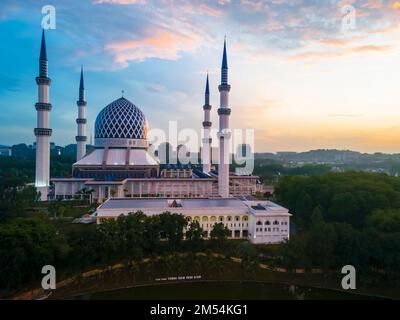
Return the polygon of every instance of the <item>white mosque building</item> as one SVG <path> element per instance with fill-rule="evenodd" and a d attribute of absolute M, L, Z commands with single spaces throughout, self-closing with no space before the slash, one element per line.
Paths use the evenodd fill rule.
<path fill-rule="evenodd" d="M 45 36 L 43 31 L 39 64 L 39 75 L 36 80 L 38 86 L 37 127 L 34 131 L 36 136 L 36 176 L 35 185 L 43 201 L 51 199 L 73 199 L 78 193 L 89 192 L 92 200 L 100 204 L 96 213 L 98 222 L 140 210 L 147 214 L 159 214 L 166 211 L 173 211 L 199 221 L 205 231 L 209 232 L 215 223 L 224 223 L 232 232 L 232 238 L 247 238 L 256 243 L 277 243 L 289 238 L 289 222 L 291 214 L 284 208 L 269 201 L 259 201 L 250 196 L 263 189 L 257 176 L 236 174 L 229 171 L 229 150 L 231 135 L 229 120 L 231 113 L 229 106 L 228 60 L 225 40 L 224 45 L 221 72 L 220 97 L 218 143 L 219 147 L 218 170 L 213 170 L 211 163 L 211 113 L 209 81 L 207 76 L 205 95 L 202 148 L 201 152 L 202 166 L 162 166 L 158 158 L 149 150 L 148 131 L 148 124 L 142 111 L 126 98 L 122 97 L 108 104 L 98 115 L 95 122 L 95 141 L 93 150 L 86 154 L 86 107 L 83 70 L 81 68 L 78 105 L 77 132 L 77 160 L 72 167 L 72 177 L 50 179 L 50 138 L 52 131 L 49 126 L 50 113 L 52 106 L 49 102 L 49 89 L 51 82 L 48 71 Z"/>

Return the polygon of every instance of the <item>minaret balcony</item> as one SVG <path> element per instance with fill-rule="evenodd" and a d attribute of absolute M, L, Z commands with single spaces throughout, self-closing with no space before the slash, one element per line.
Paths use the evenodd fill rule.
<path fill-rule="evenodd" d="M 52 107 L 52 104 L 48 103 L 36 103 L 35 106 L 36 110 L 39 111 L 51 111 Z"/>
<path fill-rule="evenodd" d="M 86 142 L 87 140 L 87 136 L 77 136 L 75 137 L 77 142 Z"/>
<path fill-rule="evenodd" d="M 205 121 L 201 124 L 203 124 L 203 128 L 210 128 L 212 126 L 212 122 L 208 121 Z"/>
<path fill-rule="evenodd" d="M 223 129 L 223 130 L 217 133 L 217 135 L 218 139 L 222 139 L 229 140 L 231 138 L 232 134 L 231 130 L 227 129 Z"/>
<path fill-rule="evenodd" d="M 203 106 L 203 110 L 211 110 L 212 108 L 212 106 L 207 104 Z"/>
<path fill-rule="evenodd" d="M 87 102 L 83 100 L 78 100 L 77 102 L 77 106 L 80 107 L 82 106 L 83 107 L 87 105 Z"/>
<path fill-rule="evenodd" d="M 87 119 L 83 118 L 77 118 L 76 121 L 77 124 L 86 124 L 87 123 Z"/>
<path fill-rule="evenodd" d="M 35 128 L 34 131 L 35 136 L 51 136 L 52 134 L 52 129 L 48 128 Z"/>
<path fill-rule="evenodd" d="M 223 91 L 227 91 L 229 92 L 231 88 L 231 85 L 227 84 L 222 84 L 218 86 L 219 92 Z"/>
<path fill-rule="evenodd" d="M 218 111 L 218 115 L 230 115 L 231 113 L 231 109 L 229 108 L 219 108 Z"/>
<path fill-rule="evenodd" d="M 37 77 L 36 76 L 36 81 L 37 85 L 50 85 L 51 83 L 51 79 L 47 77 L 41 76 Z"/>

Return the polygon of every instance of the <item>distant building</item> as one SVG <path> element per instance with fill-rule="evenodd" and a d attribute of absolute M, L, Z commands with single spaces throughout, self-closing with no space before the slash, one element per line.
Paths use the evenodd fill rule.
<path fill-rule="evenodd" d="M 0 145 L 0 156 L 12 156 L 12 148 L 8 146 Z"/>

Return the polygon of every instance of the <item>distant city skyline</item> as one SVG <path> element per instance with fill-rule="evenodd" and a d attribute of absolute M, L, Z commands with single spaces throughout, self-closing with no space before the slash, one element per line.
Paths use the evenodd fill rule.
<path fill-rule="evenodd" d="M 35 104 L 37 93 L 35 81 L 40 48 L 42 6 L 50 4 L 56 8 L 57 25 L 55 30 L 46 30 L 49 67 L 49 77 L 53 80 L 50 99 L 53 106 L 51 115 L 52 141 L 61 146 L 75 143 L 78 90 L 81 64 L 84 65 L 87 102 L 88 138 L 93 131 L 95 118 L 101 109 L 124 93 L 125 97 L 140 107 L 146 115 L 150 127 L 168 130 L 168 120 L 177 120 L 180 129 L 191 128 L 200 132 L 204 99 L 204 83 L 206 71 L 210 73 L 210 101 L 213 106 L 212 121 L 217 126 L 219 98 L 218 89 L 222 42 L 226 34 L 228 43 L 231 92 L 232 128 L 255 129 L 255 152 L 304 151 L 316 149 L 347 149 L 365 152 L 400 153 L 400 113 L 398 91 L 399 73 L 400 1 L 363 0 L 333 1 L 322 4 L 316 1 L 294 0 L 249 1 L 245 0 L 193 1 L 132 0 L 40 1 L 4 1 L 0 4 L 0 103 L 3 109 L 0 119 L 0 145 L 10 145 L 21 143 L 32 144 L 35 139 L 33 132 L 36 122 Z M 356 11 L 355 30 L 342 31 L 342 7 L 352 5 Z"/>

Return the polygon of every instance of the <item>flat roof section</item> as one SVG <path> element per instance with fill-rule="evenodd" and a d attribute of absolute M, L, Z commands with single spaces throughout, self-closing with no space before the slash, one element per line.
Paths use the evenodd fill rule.
<path fill-rule="evenodd" d="M 196 208 L 225 207 L 246 208 L 245 204 L 241 200 L 237 199 L 175 199 L 171 198 L 165 199 L 139 199 L 141 198 L 133 199 L 125 199 L 111 198 L 105 202 L 99 207 L 102 209 L 116 209 L 123 208 L 121 209 L 132 208 L 169 208 L 168 201 L 170 202 L 175 200 L 181 204 L 181 208 Z"/>
<path fill-rule="evenodd" d="M 130 208 L 164 208 L 168 207 L 167 199 L 122 199 L 111 198 L 105 202 L 99 207 L 102 209 L 117 209 L 121 208 L 125 209 Z"/>
<path fill-rule="evenodd" d="M 246 207 L 242 201 L 238 199 L 182 199 L 182 206 L 183 208 L 214 207 L 231 207 L 244 208 Z"/>

